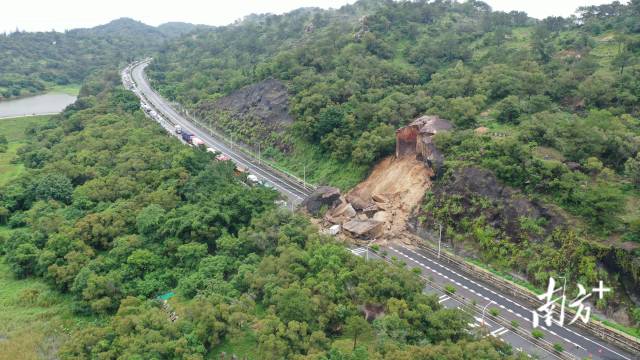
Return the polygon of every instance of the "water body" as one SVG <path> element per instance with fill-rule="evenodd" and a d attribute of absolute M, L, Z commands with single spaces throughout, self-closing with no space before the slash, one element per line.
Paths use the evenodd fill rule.
<path fill-rule="evenodd" d="M 73 103 L 74 103 L 77 97 L 69 94 L 54 92 L 13 100 L 0 101 L 0 118 L 6 118 L 36 115 L 55 114 L 61 112 L 64 108 Z"/>

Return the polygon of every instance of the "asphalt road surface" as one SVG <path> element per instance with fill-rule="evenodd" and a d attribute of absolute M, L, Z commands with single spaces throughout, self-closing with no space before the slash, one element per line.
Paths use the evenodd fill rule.
<path fill-rule="evenodd" d="M 386 251 L 387 254 L 405 262 L 411 268 L 419 268 L 423 276 L 427 277 L 440 286 L 451 285 L 456 288 L 455 294 L 483 306 L 488 304 L 487 309 L 487 316 L 490 309 L 495 308 L 500 312 L 500 316 L 509 322 L 518 321 L 518 327 L 530 334 L 532 328 L 532 310 L 526 305 L 521 304 L 520 300 L 501 294 L 489 285 L 470 277 L 451 265 L 445 263 L 430 253 L 425 251 L 400 244 L 393 244 L 385 247 L 381 247 L 380 251 Z M 571 318 L 565 318 L 565 327 L 554 325 L 550 327 L 542 326 L 538 327 L 543 331 L 545 340 L 553 344 L 561 344 L 565 353 L 572 355 L 578 359 L 612 359 L 635 360 L 640 358 L 639 354 L 630 354 L 567 325 Z M 485 316 L 485 320 L 489 326 L 488 336 L 495 336 L 511 344 L 513 348 L 542 359 L 551 359 L 557 357 L 538 346 L 531 341 L 515 333 L 509 328 L 500 326 Z M 439 302 L 446 307 L 459 307 L 460 303 L 454 298 L 436 289 L 426 288 L 426 292 L 440 292 Z M 358 256 L 366 256 L 367 249 L 359 248 L 351 251 Z M 470 325 L 470 329 L 477 329 L 480 325 L 480 319 L 475 319 L 479 322 Z M 373 258 L 377 257 L 374 252 L 369 251 L 369 256 Z"/>

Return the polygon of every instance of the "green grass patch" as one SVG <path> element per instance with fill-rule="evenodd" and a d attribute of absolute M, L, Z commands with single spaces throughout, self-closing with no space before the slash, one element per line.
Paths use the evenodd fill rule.
<path fill-rule="evenodd" d="M 535 27 L 522 27 L 520 28 L 513 29 L 510 39 L 506 43 L 506 47 L 509 48 L 521 50 L 526 50 L 530 49 L 531 37 Z"/>
<path fill-rule="evenodd" d="M 54 358 L 58 348 L 69 338 L 70 332 L 91 323 L 99 321 L 95 318 L 83 318 L 73 315 L 72 311 L 71 298 L 60 294 L 50 289 L 44 282 L 34 279 L 14 279 L 8 265 L 4 262 L 4 258 L 0 257 L 0 350 L 1 358 L 22 360 L 31 359 Z M 6 228 L 1 231 L 6 233 Z"/>
<path fill-rule="evenodd" d="M 10 143 L 6 152 L 0 154 L 0 186 L 5 185 L 13 179 L 19 176 L 24 170 L 24 166 L 21 164 L 12 164 L 11 161 L 15 158 L 18 148 L 24 144 L 18 143 Z"/>
<path fill-rule="evenodd" d="M 353 351 L 353 340 L 351 337 L 343 335 L 335 339 L 332 343 L 332 347 L 339 349 L 342 353 L 349 354 Z M 360 336 L 357 341 L 357 347 L 363 347 L 369 351 L 370 353 L 375 351 L 376 343 L 376 335 L 372 332 L 364 336 Z"/>
<path fill-rule="evenodd" d="M 79 94 L 81 86 L 80 84 L 68 84 L 66 85 L 55 85 L 49 88 L 48 90 L 54 92 L 64 93 L 70 95 L 76 96 Z"/>
<path fill-rule="evenodd" d="M 14 230 L 7 228 L 9 227 L 4 226 L 0 226 L 0 237 L 5 236 L 3 237 L 7 237 L 11 235 L 11 232 Z"/>
<path fill-rule="evenodd" d="M 18 142 L 22 141 L 26 139 L 25 130 L 33 125 L 38 125 L 43 124 L 51 117 L 47 115 L 41 116 L 31 116 L 11 118 L 0 119 L 0 134 L 5 135 L 9 143 L 14 142 Z"/>
<path fill-rule="evenodd" d="M 600 321 L 604 324 L 610 327 L 637 338 L 640 339 L 640 329 L 631 327 L 629 327 L 616 323 L 606 320 L 600 320 L 598 317 L 594 316 L 595 319 Z"/>
<path fill-rule="evenodd" d="M 478 260 L 470 258 L 465 258 L 465 260 L 492 273 L 493 274 L 498 276 L 509 281 L 517 284 L 537 294 L 545 293 L 544 291 L 538 288 L 532 284 L 528 282 L 521 279 L 515 277 L 510 274 L 495 269 L 483 263 Z"/>
<path fill-rule="evenodd" d="M 220 354 L 225 353 L 228 358 L 235 354 L 239 359 L 243 359 L 246 355 L 247 358 L 252 360 L 261 358 L 260 357 L 257 350 L 257 337 L 254 331 L 250 330 L 247 330 L 240 334 L 228 335 L 224 342 L 215 348 L 211 353 L 210 359 L 220 359 Z"/>
<path fill-rule="evenodd" d="M 18 149 L 25 144 L 26 140 L 25 130 L 31 126 L 43 124 L 49 119 L 49 116 L 33 116 L 31 117 L 24 117 L 4 119 L 0 119 L 0 134 L 5 135 L 8 141 L 8 148 L 6 152 L 0 153 L 0 186 L 4 185 L 18 176 L 25 170 L 22 164 L 12 164 L 11 162 L 15 157 Z"/>
<path fill-rule="evenodd" d="M 306 174 L 307 181 L 316 185 L 329 185 L 337 187 L 344 191 L 352 188 L 360 182 L 367 176 L 369 168 L 366 166 L 361 166 L 350 163 L 338 161 L 323 153 L 318 146 L 300 141 L 295 144 L 293 153 L 289 154 L 284 154 L 275 150 L 265 152 L 265 155 L 272 159 L 280 167 L 284 168 L 288 171 L 301 178 Z"/>

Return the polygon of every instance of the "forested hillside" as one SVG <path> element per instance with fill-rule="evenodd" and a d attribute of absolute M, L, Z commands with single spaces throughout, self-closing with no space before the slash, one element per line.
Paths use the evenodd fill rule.
<path fill-rule="evenodd" d="M 49 342 L 62 343 L 58 356 L 63 359 L 112 358 L 207 359 L 225 349 L 257 359 L 324 359 L 423 358 L 456 359 L 465 358 L 506 359 L 517 358 L 506 344 L 492 338 L 478 340 L 466 331 L 470 317 L 461 311 L 441 308 L 436 297 L 423 294 L 423 283 L 415 273 L 383 262 L 368 262 L 351 254 L 343 245 L 323 236 L 303 217 L 275 208 L 276 193 L 265 187 L 246 187 L 230 162 L 219 162 L 206 150 L 189 148 L 167 134 L 139 110 L 137 97 L 119 87 L 117 74 L 93 75 L 76 103 L 46 124 L 28 129 L 29 143 L 19 151 L 19 160 L 27 168 L 19 177 L 0 189 L 0 256 L 16 279 L 36 277 L 46 281 L 53 290 L 70 298 L 75 315 L 99 319 L 93 326 L 85 319 L 82 325 L 48 335 Z M 19 295 L 33 304 L 47 304 L 53 294 L 35 289 Z M 360 314 L 364 307 L 386 314 L 369 324 Z M 155 297 L 172 291 L 176 293 L 165 309 Z"/>
<path fill-rule="evenodd" d="M 626 315 L 616 314 L 621 322 L 640 323 L 640 311 L 633 311 L 640 286 L 640 148 L 640 1 L 579 8 L 575 17 L 535 20 L 520 12 L 496 12 L 483 2 L 415 1 L 361 1 L 337 10 L 301 10 L 279 16 L 252 16 L 232 26 L 198 31 L 173 41 L 155 59 L 148 71 L 156 86 L 166 97 L 180 102 L 209 123 L 252 146 L 260 143 L 264 153 L 301 175 L 304 164 L 307 176 L 320 183 L 331 183 L 347 189 L 360 181 L 374 162 L 394 152 L 395 130 L 422 114 L 435 114 L 454 122 L 455 131 L 436 139 L 447 160 L 439 184 L 444 187 L 458 170 L 477 167 L 489 170 L 489 175 L 543 210 L 515 219 L 517 226 L 507 226 L 504 219 L 488 218 L 491 206 L 511 206 L 479 194 L 477 202 L 461 202 L 461 195 L 438 192 L 439 199 L 428 195 L 421 217 L 429 224 L 446 223 L 447 236 L 483 261 L 501 269 L 518 273 L 539 286 L 551 275 L 566 274 L 574 282 L 590 283 L 602 276 L 617 288 L 615 298 L 608 298 L 609 309 L 627 308 Z M 260 130 L 273 129 L 254 117 L 218 111 L 216 101 L 247 85 L 272 78 L 287 85 L 293 124 L 268 134 Z M 556 261 L 544 261 L 554 254 L 562 254 Z"/>
<path fill-rule="evenodd" d="M 155 28 L 130 19 L 119 19 L 103 25 L 88 29 L 77 29 L 64 32 L 15 32 L 8 34 L 0 34 L 0 100 L 13 97 L 35 94 L 55 85 L 80 84 L 94 69 L 117 66 L 156 50 L 167 40 L 192 30 L 194 26 L 189 24 L 172 23 Z"/>

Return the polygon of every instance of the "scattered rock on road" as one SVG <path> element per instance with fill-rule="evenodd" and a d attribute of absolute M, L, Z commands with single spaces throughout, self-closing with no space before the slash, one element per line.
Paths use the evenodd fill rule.
<path fill-rule="evenodd" d="M 307 209 L 307 211 L 315 216 L 319 216 L 320 210 L 324 207 L 330 209 L 334 207 L 340 203 L 340 190 L 336 188 L 332 187 L 325 186 L 321 186 L 316 189 L 308 198 L 303 201 L 302 206 Z"/>

